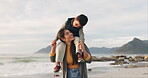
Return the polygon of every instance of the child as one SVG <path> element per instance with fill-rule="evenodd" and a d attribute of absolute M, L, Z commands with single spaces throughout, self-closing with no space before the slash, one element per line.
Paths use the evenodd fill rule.
<path fill-rule="evenodd" d="M 62 29 L 66 29 L 70 30 L 73 34 L 75 38 L 74 42 L 76 49 L 76 53 L 78 56 L 78 62 L 79 62 L 83 61 L 82 56 L 82 52 L 79 51 L 78 46 L 78 45 L 80 41 L 83 42 L 84 42 L 84 39 L 83 26 L 86 25 L 86 24 L 88 21 L 87 15 L 86 17 L 84 14 L 81 14 L 76 17 L 74 18 L 68 18 L 68 19 L 65 23 L 61 28 Z M 54 69 L 54 72 L 58 72 L 60 69 L 61 68 L 60 63 L 61 62 L 63 61 L 64 53 L 65 55 L 66 44 L 63 42 L 59 42 L 56 49 L 56 65 Z M 57 36 L 55 40 L 53 40 L 52 45 L 55 44 L 57 43 L 55 42 L 59 39 L 58 38 Z"/>

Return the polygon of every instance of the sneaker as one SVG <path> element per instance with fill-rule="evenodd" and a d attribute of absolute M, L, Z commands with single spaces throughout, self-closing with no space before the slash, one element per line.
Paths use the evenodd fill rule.
<path fill-rule="evenodd" d="M 85 62 L 85 60 L 84 59 L 80 59 L 80 61 L 78 58 L 78 62 Z"/>
<path fill-rule="evenodd" d="M 57 65 L 54 67 L 54 72 L 59 72 L 60 68 L 62 67 Z"/>

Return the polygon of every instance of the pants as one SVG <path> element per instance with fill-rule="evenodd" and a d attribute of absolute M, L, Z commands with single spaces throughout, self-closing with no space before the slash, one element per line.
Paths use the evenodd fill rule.
<path fill-rule="evenodd" d="M 66 48 L 66 44 L 62 42 L 59 42 L 56 49 L 56 62 L 63 62 L 63 59 L 65 54 Z M 80 52 L 78 48 L 79 42 L 79 37 L 75 37 L 74 43 L 76 47 L 76 53 L 79 53 Z M 82 54 L 81 52 L 80 54 Z"/>
<path fill-rule="evenodd" d="M 80 78 L 80 73 L 78 68 L 68 68 L 67 74 L 67 78 Z"/>

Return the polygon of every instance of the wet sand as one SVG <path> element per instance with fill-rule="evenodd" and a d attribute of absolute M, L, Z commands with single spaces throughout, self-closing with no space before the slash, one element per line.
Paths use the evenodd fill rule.
<path fill-rule="evenodd" d="M 103 71 L 99 70 L 101 68 L 92 68 L 92 70 L 87 72 L 89 73 L 88 74 L 89 78 L 148 78 L 148 67 L 142 67 L 132 68 L 128 68 L 114 67 L 116 68 L 113 68 L 109 69 L 111 68 L 106 68 L 107 72 L 102 70 Z M 62 78 L 62 74 L 60 73 L 51 74 L 45 73 L 47 74 L 37 74 L 33 75 L 19 76 L 15 77 L 17 76 L 11 77 L 2 77 L 5 78 Z M 59 75 L 58 77 L 54 77 L 54 75 Z"/>
<path fill-rule="evenodd" d="M 137 68 L 115 68 L 111 71 L 99 73 L 95 73 L 98 71 L 93 71 L 93 68 L 92 71 L 87 73 L 89 73 L 89 78 L 148 78 L 148 67 L 139 67 Z"/>

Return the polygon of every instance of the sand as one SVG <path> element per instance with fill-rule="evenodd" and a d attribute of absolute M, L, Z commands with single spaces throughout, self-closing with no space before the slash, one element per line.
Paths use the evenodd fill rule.
<path fill-rule="evenodd" d="M 101 68 L 92 68 L 92 70 L 87 72 L 89 73 L 88 74 L 89 78 L 148 78 L 148 67 L 143 67 L 131 68 L 115 67 L 113 68 L 105 68 L 102 70 L 98 70 Z M 44 74 L 40 74 L 30 75 L 24 76 L 20 76 L 14 77 L 16 76 L 12 77 L 3 77 L 6 78 L 62 78 L 62 77 L 61 73 L 51 74 L 46 73 Z M 57 77 L 54 77 L 54 75 L 58 75 L 57 74 L 61 76 Z M 103 70 L 106 69 L 107 71 L 107 72 Z"/>
<path fill-rule="evenodd" d="M 89 78 L 148 78 L 148 67 L 139 67 L 137 68 L 116 68 L 112 69 L 112 71 L 105 72 L 99 73 L 95 73 L 97 72 L 95 67 L 95 69 L 94 70 L 93 68 L 91 72 L 87 72 L 89 73 Z"/>

